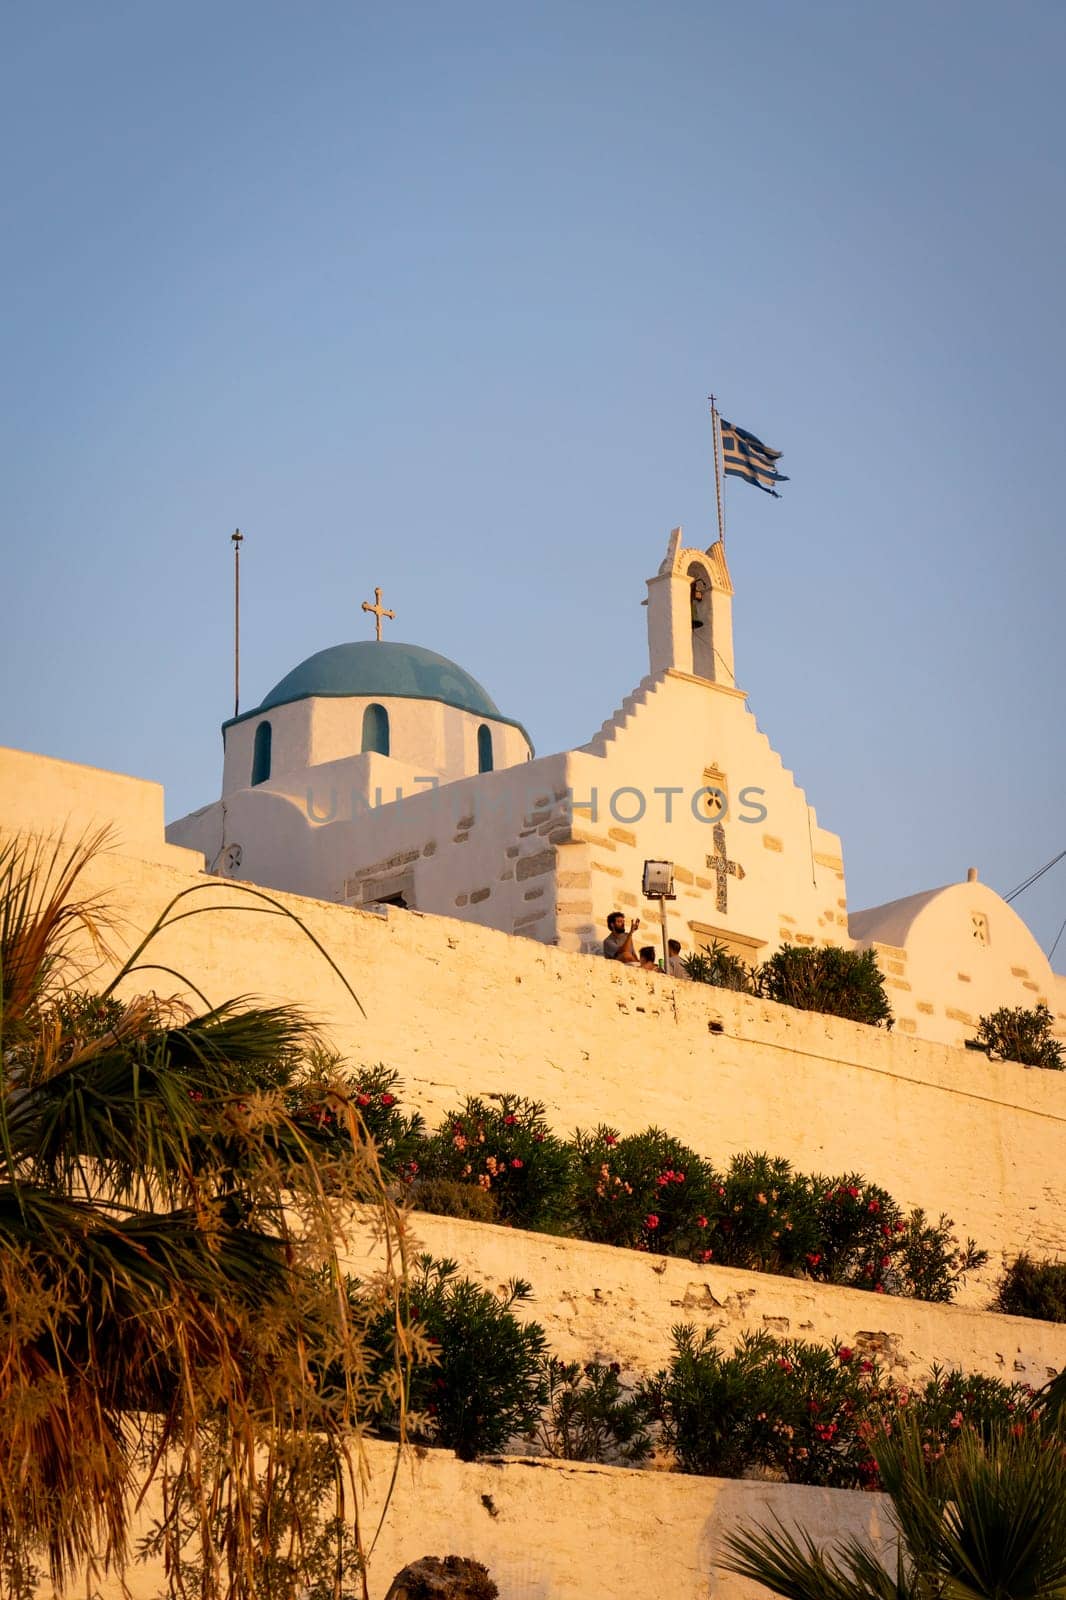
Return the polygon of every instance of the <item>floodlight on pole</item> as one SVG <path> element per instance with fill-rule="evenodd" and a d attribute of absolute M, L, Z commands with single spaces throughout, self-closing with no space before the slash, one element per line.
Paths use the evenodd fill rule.
<path fill-rule="evenodd" d="M 658 900 L 661 930 L 664 974 L 670 974 L 667 928 L 666 901 L 676 899 L 674 888 L 674 865 L 671 861 L 655 860 L 645 860 L 643 873 L 642 888 L 645 899 Z"/>

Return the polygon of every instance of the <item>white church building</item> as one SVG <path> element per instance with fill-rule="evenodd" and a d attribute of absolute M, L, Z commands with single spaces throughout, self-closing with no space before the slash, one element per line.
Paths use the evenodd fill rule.
<path fill-rule="evenodd" d="M 670 931 L 691 951 L 717 942 L 754 963 L 785 943 L 875 946 L 900 1030 L 956 1046 L 971 1036 L 979 1016 L 1004 1005 L 1048 1004 L 1066 1036 L 1066 977 L 1058 976 L 1016 912 L 975 877 L 849 916 L 841 840 L 821 826 L 806 796 L 758 727 L 735 678 L 731 610 L 733 589 L 723 547 L 685 548 L 679 527 L 647 592 L 649 672 L 590 740 L 576 749 L 537 758 L 523 725 L 500 712 L 486 690 L 457 664 L 424 648 L 380 639 L 331 646 L 288 671 L 256 708 L 225 722 L 222 797 L 170 825 L 167 840 L 202 853 L 208 872 L 327 900 L 454 917 L 578 952 L 598 952 L 610 910 L 650 917 L 648 943 L 656 943 L 657 912 L 640 894 L 645 859 L 672 861 L 677 899 L 670 905 Z"/>

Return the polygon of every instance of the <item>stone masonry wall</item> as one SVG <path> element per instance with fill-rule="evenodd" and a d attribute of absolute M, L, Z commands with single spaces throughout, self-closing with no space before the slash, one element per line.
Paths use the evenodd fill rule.
<path fill-rule="evenodd" d="M 859 1171 L 889 1189 L 901 1203 L 947 1213 L 993 1255 L 989 1269 L 964 1292 L 968 1304 L 984 1304 L 1002 1259 L 1020 1250 L 1052 1256 L 1066 1248 L 1066 1083 L 1061 1076 L 988 1061 L 986 1057 L 576 955 L 459 922 L 390 909 L 386 916 L 279 895 L 315 933 L 355 985 L 367 1014 L 363 1018 L 295 922 L 233 909 L 185 920 L 158 940 L 153 959 L 184 972 L 214 1000 L 244 994 L 295 1001 L 320 1020 L 351 1062 L 389 1062 L 405 1079 L 404 1099 L 433 1121 L 467 1094 L 518 1091 L 544 1102 L 553 1125 L 564 1133 L 605 1120 L 627 1133 L 656 1123 L 721 1164 L 738 1151 L 757 1149 L 787 1156 L 803 1171 Z M 127 940 L 149 925 L 171 894 L 198 884 L 196 903 L 236 906 L 241 898 L 233 884 L 115 855 L 96 864 L 90 880 L 119 904 Z"/>

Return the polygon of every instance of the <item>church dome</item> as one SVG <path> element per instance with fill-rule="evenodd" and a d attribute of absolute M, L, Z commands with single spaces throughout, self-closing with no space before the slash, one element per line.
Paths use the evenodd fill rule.
<path fill-rule="evenodd" d="M 266 695 L 258 708 L 259 712 L 310 697 L 367 697 L 383 699 L 393 697 L 432 700 L 488 718 L 506 722 L 486 690 L 457 663 L 422 647 L 390 641 L 365 640 L 333 646 L 315 653 L 287 673 Z"/>

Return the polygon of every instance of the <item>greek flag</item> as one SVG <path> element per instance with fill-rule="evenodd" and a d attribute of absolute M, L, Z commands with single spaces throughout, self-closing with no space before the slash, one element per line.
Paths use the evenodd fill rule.
<path fill-rule="evenodd" d="M 768 447 L 753 434 L 720 418 L 724 474 L 740 477 L 775 497 L 780 498 L 773 484 L 790 480 L 776 470 L 781 452 Z"/>

